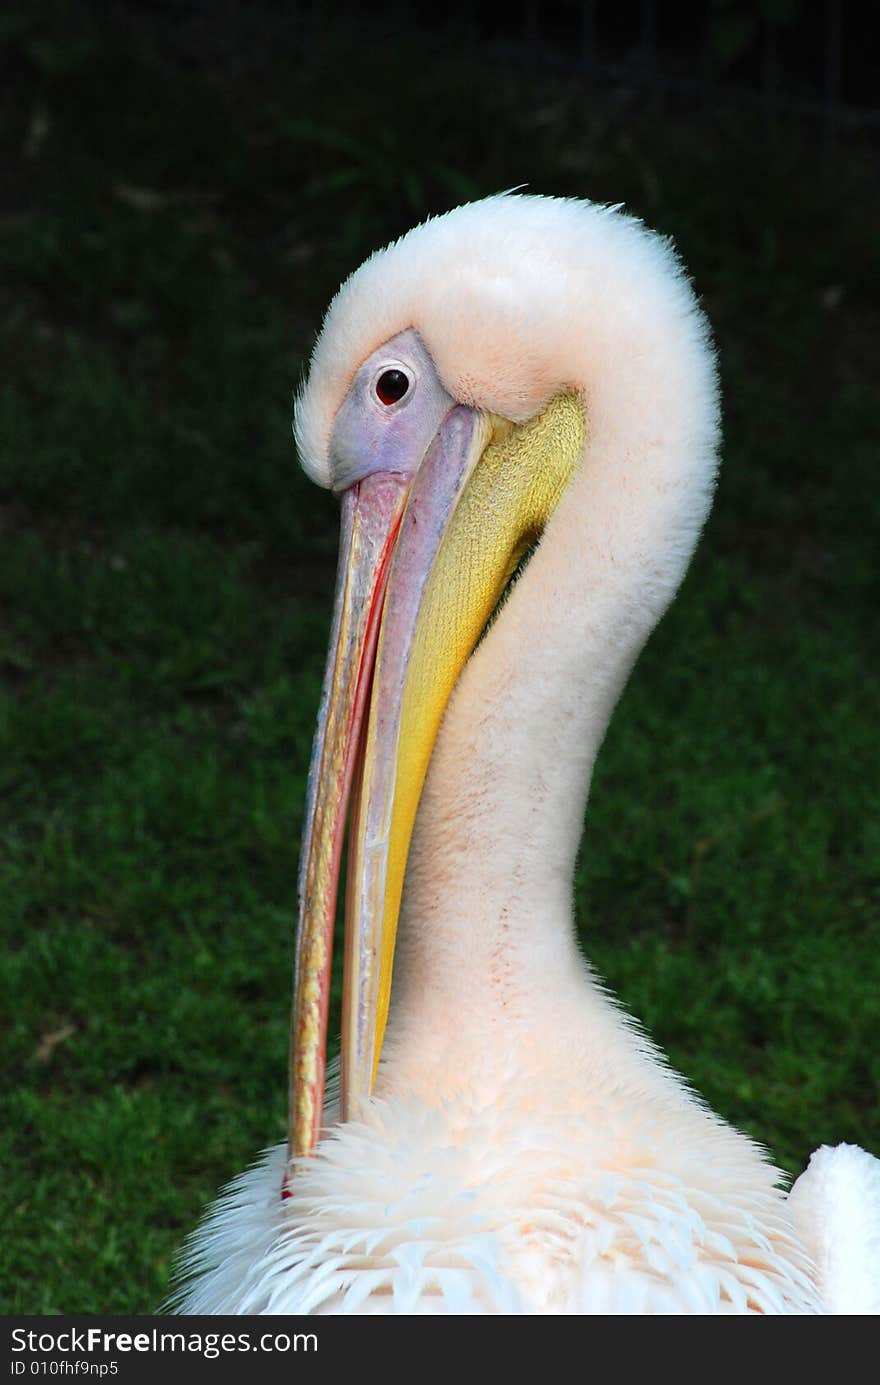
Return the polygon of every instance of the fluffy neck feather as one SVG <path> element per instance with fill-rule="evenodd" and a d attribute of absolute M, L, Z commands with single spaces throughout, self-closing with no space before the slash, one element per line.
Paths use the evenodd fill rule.
<path fill-rule="evenodd" d="M 611 714 L 639 651 L 682 579 L 711 500 L 717 415 L 714 370 L 705 330 L 690 293 L 644 293 L 643 312 L 614 312 L 615 301 L 632 301 L 633 285 L 623 260 L 619 284 L 604 282 L 593 296 L 593 315 L 577 339 L 571 373 L 585 402 L 589 437 L 580 465 L 523 577 L 459 681 L 438 738 L 416 823 L 402 912 L 384 1081 L 420 1065 L 432 1051 L 439 1062 L 458 1039 L 484 1046 L 487 1034 L 501 1034 L 502 1042 L 548 1032 L 571 1036 L 559 1013 L 571 1007 L 571 1023 L 607 1026 L 610 1011 L 603 1000 L 584 1007 L 586 970 L 578 958 L 573 926 L 572 879 L 593 766 Z"/>

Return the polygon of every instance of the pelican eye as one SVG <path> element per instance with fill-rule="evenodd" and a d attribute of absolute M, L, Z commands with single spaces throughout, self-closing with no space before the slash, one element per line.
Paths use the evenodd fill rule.
<path fill-rule="evenodd" d="M 406 395 L 410 387 L 410 378 L 405 372 L 399 369 L 388 369 L 381 374 L 375 383 L 375 391 L 378 398 L 384 405 L 389 406 L 398 402 Z"/>

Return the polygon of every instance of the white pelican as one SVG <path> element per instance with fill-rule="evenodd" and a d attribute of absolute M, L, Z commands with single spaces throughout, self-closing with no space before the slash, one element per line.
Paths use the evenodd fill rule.
<path fill-rule="evenodd" d="M 640 649 L 678 587 L 711 503 L 718 433 L 717 377 L 706 323 L 670 245 L 619 211 L 576 201 L 504 194 L 424 223 L 367 261 L 340 289 L 328 312 L 296 410 L 296 434 L 305 471 L 341 496 L 342 538 L 333 634 L 310 780 L 301 874 L 289 1144 L 271 1150 L 222 1195 L 189 1245 L 178 1309 L 186 1313 L 285 1314 L 801 1314 L 880 1311 L 880 1161 L 851 1146 L 821 1149 L 787 1198 L 765 1152 L 710 1111 L 592 976 L 575 943 L 571 879 L 593 764 L 615 703 Z M 341 1087 L 322 1114 L 329 958 L 346 803 L 351 783 Z M 509 582 L 527 547 L 534 553 L 518 581 Z"/>

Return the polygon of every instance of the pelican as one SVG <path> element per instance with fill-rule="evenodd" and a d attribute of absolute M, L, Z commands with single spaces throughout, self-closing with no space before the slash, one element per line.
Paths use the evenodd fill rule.
<path fill-rule="evenodd" d="M 342 533 L 332 636 L 309 782 L 301 865 L 288 1137 L 224 1192 L 188 1245 L 175 1308 L 189 1314 L 812 1314 L 880 1311 L 880 1161 L 854 1146 L 822 1147 L 788 1195 L 765 1150 L 713 1113 L 599 983 L 576 946 L 571 885 L 593 765 L 614 706 L 642 645 L 677 591 L 711 504 L 719 429 L 716 371 L 707 324 L 670 243 L 618 209 L 563 199 L 505 193 L 431 219 L 372 257 L 342 285 L 328 310 L 296 408 L 296 442 L 307 475 L 340 497 Z M 341 1073 L 325 1070 L 330 955 L 345 822 L 348 832 Z"/>

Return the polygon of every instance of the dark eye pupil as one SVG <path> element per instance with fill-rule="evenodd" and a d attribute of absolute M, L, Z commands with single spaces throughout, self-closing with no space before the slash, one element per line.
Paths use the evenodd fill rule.
<path fill-rule="evenodd" d="M 400 401 L 408 391 L 410 382 L 408 377 L 402 370 L 390 369 L 381 374 L 376 384 L 376 393 L 381 402 L 387 406 Z"/>

